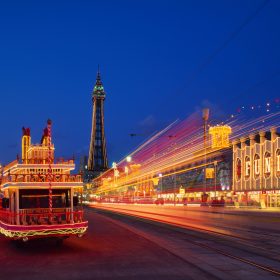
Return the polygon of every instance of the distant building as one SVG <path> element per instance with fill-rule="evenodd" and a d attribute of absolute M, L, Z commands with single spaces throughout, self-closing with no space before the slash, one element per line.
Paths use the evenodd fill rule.
<path fill-rule="evenodd" d="M 205 163 L 203 158 L 178 168 L 173 171 L 176 175 L 165 176 L 166 174 L 162 171 L 162 176 L 159 181 L 157 189 L 165 199 L 173 200 L 174 198 L 173 194 L 176 193 L 177 202 L 183 200 L 188 203 L 201 201 L 203 195 L 208 196 L 204 199 L 211 200 L 215 198 L 229 197 L 232 189 L 232 149 L 223 149 L 218 152 L 207 154 L 207 160 L 206 169 L 214 172 L 204 182 Z"/>

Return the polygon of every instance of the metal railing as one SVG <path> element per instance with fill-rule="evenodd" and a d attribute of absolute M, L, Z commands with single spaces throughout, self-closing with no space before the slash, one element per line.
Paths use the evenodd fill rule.
<path fill-rule="evenodd" d="M 17 182 L 48 182 L 47 174 L 25 174 L 13 175 L 14 174 L 2 177 L 2 184 L 6 183 Z M 82 178 L 80 174 L 74 175 L 54 174 L 53 175 L 53 182 L 82 182 Z"/>
<path fill-rule="evenodd" d="M 80 209 L 73 211 L 69 208 L 65 208 L 53 209 L 53 213 L 49 213 L 48 207 L 43 209 L 20 209 L 18 213 L 12 212 L 8 210 L 0 210 L 0 220 L 5 223 L 13 225 L 23 225 L 27 226 L 30 225 L 57 224 L 79 223 L 84 221 L 84 210 Z"/>

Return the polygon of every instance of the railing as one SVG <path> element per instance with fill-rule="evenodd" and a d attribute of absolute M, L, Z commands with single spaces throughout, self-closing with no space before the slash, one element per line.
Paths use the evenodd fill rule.
<path fill-rule="evenodd" d="M 44 164 L 48 163 L 48 159 L 47 158 L 33 157 L 35 158 L 25 160 L 24 159 L 23 164 Z M 74 160 L 72 159 L 57 158 L 53 160 L 52 159 L 52 164 L 74 164 Z"/>
<path fill-rule="evenodd" d="M 56 158 L 54 162 L 54 163 L 59 164 L 74 164 L 74 159 L 73 158 L 71 159 L 57 158 Z"/>
<path fill-rule="evenodd" d="M 46 174 L 20 174 L 18 175 L 10 175 L 2 177 L 2 184 L 6 183 L 15 182 L 48 182 L 48 175 Z M 74 175 L 54 174 L 53 175 L 53 182 L 82 182 L 82 178 L 80 174 Z"/>
<path fill-rule="evenodd" d="M 46 164 L 47 162 L 47 158 L 43 158 L 35 157 L 31 159 L 29 159 L 24 162 L 18 158 L 19 159 L 16 159 L 10 163 L 8 165 L 4 166 L 4 171 L 8 170 L 9 169 L 15 165 L 18 164 Z M 73 158 L 69 159 L 59 158 L 55 158 L 52 163 L 53 164 L 74 164 L 74 160 Z M 40 146 L 39 144 L 38 146 Z"/>
<path fill-rule="evenodd" d="M 13 225 L 34 225 L 53 224 L 57 224 L 78 223 L 84 220 L 83 214 L 83 210 L 81 209 L 73 211 L 69 208 L 53 209 L 53 213 L 49 213 L 49 208 L 43 209 L 19 209 L 19 213 L 11 212 L 7 210 L 0 210 L 0 220 L 5 223 Z"/>

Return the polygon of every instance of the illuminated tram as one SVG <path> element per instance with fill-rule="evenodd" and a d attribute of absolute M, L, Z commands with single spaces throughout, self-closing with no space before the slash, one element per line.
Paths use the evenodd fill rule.
<path fill-rule="evenodd" d="M 11 239 L 26 241 L 33 238 L 50 237 L 56 237 L 61 241 L 66 238 L 72 236 L 82 237 L 88 227 L 88 222 L 84 220 L 83 211 L 81 204 L 81 196 L 83 185 L 82 180 L 80 175 L 71 175 L 70 172 L 76 168 L 73 160 L 66 160 L 62 159 L 54 160 L 54 147 L 51 136 L 51 122 L 49 119 L 47 126 L 44 130 L 40 144 L 35 145 L 31 144 L 30 128 L 23 128 L 22 145 L 22 159 L 17 159 L 6 166 L 2 168 L 1 185 L 1 190 L 2 202 L 0 206 L 0 233 Z"/>

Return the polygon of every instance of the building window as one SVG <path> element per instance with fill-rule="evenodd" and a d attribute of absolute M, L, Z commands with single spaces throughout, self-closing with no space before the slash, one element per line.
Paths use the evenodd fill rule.
<path fill-rule="evenodd" d="M 241 178 L 241 172 L 242 174 L 241 165 L 241 160 L 238 158 L 236 161 L 236 179 L 238 182 Z"/>

